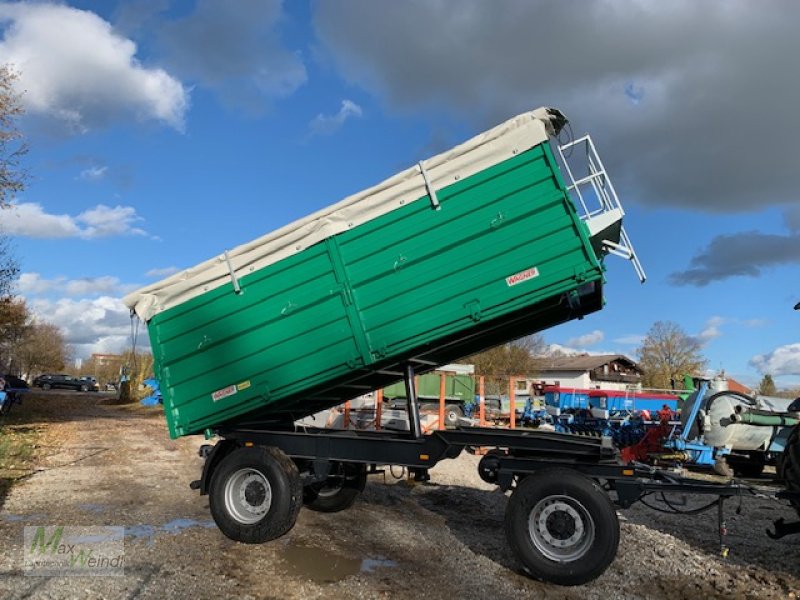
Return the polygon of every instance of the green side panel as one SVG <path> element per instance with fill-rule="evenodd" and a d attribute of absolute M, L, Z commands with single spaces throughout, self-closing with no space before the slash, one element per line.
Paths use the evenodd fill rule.
<path fill-rule="evenodd" d="M 445 396 L 448 400 L 453 399 L 465 402 L 473 401 L 475 394 L 475 379 L 469 375 L 447 373 L 445 379 Z M 423 374 L 417 378 L 417 398 L 428 400 L 437 400 L 440 395 L 440 374 L 436 372 Z M 386 399 L 399 398 L 406 398 L 405 385 L 402 381 L 384 388 L 383 392 Z"/>
<path fill-rule="evenodd" d="M 322 408 L 326 400 L 304 401 L 309 390 L 319 390 L 351 373 L 409 355 L 417 349 L 435 347 L 440 340 L 536 304 L 575 290 L 585 283 L 602 281 L 602 266 L 592 250 L 585 225 L 578 218 L 559 177 L 548 143 L 542 144 L 482 172 L 438 190 L 440 209 L 434 211 L 427 196 L 311 247 L 291 257 L 240 278 L 242 294 L 235 294 L 232 286 L 222 286 L 153 317 L 148 326 L 171 436 L 189 435 L 257 411 L 259 418 L 288 411 L 296 419 Z M 574 317 L 564 302 L 563 320 Z M 340 402 L 331 395 L 330 406 Z"/>

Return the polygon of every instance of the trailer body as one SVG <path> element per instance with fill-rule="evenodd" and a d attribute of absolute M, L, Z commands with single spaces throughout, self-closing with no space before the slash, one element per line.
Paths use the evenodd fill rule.
<path fill-rule="evenodd" d="M 565 122 L 558 111 L 540 109 L 511 120 L 451 150 L 315 214 L 128 296 L 124 301 L 146 321 L 171 437 L 193 434 L 221 425 L 293 421 L 401 379 L 401 364 L 416 360 L 418 373 L 488 347 L 583 316 L 602 307 L 603 241 L 620 242 L 622 208 L 610 205 L 593 215 L 578 215 L 548 140 Z"/>

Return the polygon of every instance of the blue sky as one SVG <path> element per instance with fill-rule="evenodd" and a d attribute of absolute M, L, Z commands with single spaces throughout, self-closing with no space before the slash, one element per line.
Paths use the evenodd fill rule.
<path fill-rule="evenodd" d="M 709 365 L 751 385 L 770 372 L 781 386 L 800 386 L 800 315 L 790 309 L 800 298 L 800 209 L 794 179 L 798 162 L 800 83 L 791 75 L 800 44 L 793 30 L 800 7 L 778 1 L 766 12 L 747 2 L 533 2 L 328 0 L 318 2 L 141 0 L 134 2 L 0 3 L 0 60 L 17 66 L 27 114 L 21 124 L 32 149 L 25 162 L 33 178 L 13 209 L 0 213 L 0 225 L 11 238 L 23 272 L 17 290 L 41 316 L 61 326 L 78 356 L 124 348 L 131 325 L 120 299 L 125 293 L 247 241 L 349 195 L 520 112 L 544 105 L 558 107 L 570 117 L 574 133 L 591 132 L 627 211 L 626 226 L 650 278 L 641 286 L 624 260 L 608 259 L 607 306 L 602 312 L 545 332 L 547 342 L 577 351 L 634 353 L 640 339 L 656 320 L 672 320 L 702 340 Z"/>

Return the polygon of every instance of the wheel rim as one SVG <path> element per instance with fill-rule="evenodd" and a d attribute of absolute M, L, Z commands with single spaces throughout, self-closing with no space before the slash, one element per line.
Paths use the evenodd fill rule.
<path fill-rule="evenodd" d="M 572 497 L 557 495 L 547 497 L 539 501 L 530 512 L 528 522 L 530 538 L 537 550 L 550 560 L 557 562 L 571 562 L 579 559 L 587 553 L 595 538 L 595 527 L 593 519 L 585 507 L 578 501 Z"/>
<path fill-rule="evenodd" d="M 244 468 L 237 471 L 230 476 L 225 484 L 224 497 L 226 509 L 233 519 L 244 524 L 252 524 L 261 520 L 269 510 L 272 498 L 271 487 L 266 477 L 258 470 L 251 468 Z"/>
<path fill-rule="evenodd" d="M 327 498 L 335 496 L 343 489 L 344 486 L 342 478 L 337 481 L 338 482 L 332 483 L 329 481 L 324 484 L 317 492 L 318 497 L 322 497 Z"/>

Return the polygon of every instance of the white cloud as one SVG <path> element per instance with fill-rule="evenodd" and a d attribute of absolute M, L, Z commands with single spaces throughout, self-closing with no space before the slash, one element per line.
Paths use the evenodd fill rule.
<path fill-rule="evenodd" d="M 794 343 L 781 346 L 769 353 L 752 357 L 749 364 L 758 370 L 762 375 L 767 374 L 775 376 L 783 376 L 787 375 L 800 376 L 800 343 Z"/>
<path fill-rule="evenodd" d="M 619 352 L 607 350 L 593 350 L 554 343 L 547 345 L 545 355 L 559 354 L 558 353 L 569 356 L 582 355 L 603 355 L 618 354 Z"/>
<path fill-rule="evenodd" d="M 94 13 L 59 4 L 57 3 L 0 3 L 0 25 L 4 25 L 3 38 L 0 42 L 0 62 L 13 64 L 21 72 L 20 87 L 25 90 L 22 100 L 29 113 L 46 115 L 67 123 L 73 130 L 82 131 L 133 116 L 140 120 L 156 119 L 181 131 L 188 104 L 188 94 L 180 82 L 162 69 L 144 67 L 136 57 L 137 48 L 135 43 L 115 32 L 111 25 Z"/>
<path fill-rule="evenodd" d="M 155 268 L 147 271 L 145 275 L 149 277 L 167 277 L 176 273 L 180 271 L 180 269 L 173 266 L 161 268 Z"/>
<path fill-rule="evenodd" d="M 27 296 L 54 294 L 61 294 L 74 297 L 83 296 L 81 297 L 109 294 L 124 294 L 138 286 L 134 284 L 123 284 L 116 276 L 106 276 L 71 279 L 62 276 L 51 279 L 44 278 L 37 272 L 27 272 L 20 275 L 17 284 L 17 290 L 20 295 Z"/>
<path fill-rule="evenodd" d="M 0 212 L 0 228 L 6 235 L 49 239 L 75 237 L 85 239 L 124 235 L 146 235 L 145 231 L 134 225 L 143 219 L 137 215 L 135 208 L 128 206 L 109 207 L 102 204 L 74 216 L 65 214 L 58 215 L 47 213 L 39 203 L 21 203 Z"/>
<path fill-rule="evenodd" d="M 566 343 L 567 346 L 575 346 L 581 348 L 599 343 L 604 339 L 604 333 L 600 330 L 595 330 L 589 333 L 569 339 Z"/>
<path fill-rule="evenodd" d="M 108 167 L 106 166 L 92 166 L 88 168 L 83 170 L 82 170 L 78 176 L 78 179 L 86 181 L 97 181 L 101 180 L 105 177 Z"/>
<path fill-rule="evenodd" d="M 355 117 L 357 118 L 362 117 L 363 113 L 362 108 L 353 101 L 345 99 L 342 102 L 340 110 L 337 114 L 328 116 L 319 113 L 309 124 L 310 135 L 329 135 L 334 133 L 340 129 L 348 119 Z"/>
<path fill-rule="evenodd" d="M 695 338 L 700 344 L 705 344 L 721 336 L 722 335 L 721 326 L 728 320 L 719 316 L 712 316 L 707 322 L 704 328 Z"/>
<path fill-rule="evenodd" d="M 63 298 L 58 300 L 34 299 L 29 301 L 29 305 L 34 313 L 42 319 L 54 324 L 61 329 L 67 343 L 73 346 L 79 358 L 85 358 L 96 352 L 120 352 L 130 347 L 130 335 L 131 325 L 129 311 L 119 298 L 102 296 L 94 299 L 82 299 L 78 300 Z M 139 339 L 143 344 L 147 344 L 146 329 L 140 328 Z"/>
<path fill-rule="evenodd" d="M 146 233 L 142 229 L 134 227 L 134 223 L 143 220 L 136 213 L 135 208 L 128 206 L 109 207 L 101 204 L 92 209 L 85 211 L 76 217 L 77 221 L 85 226 L 82 237 L 91 238 L 130 234 L 143 235 Z"/>
<path fill-rule="evenodd" d="M 758 328 L 766 326 L 769 322 L 769 320 L 765 318 L 754 318 L 748 319 L 742 321 L 743 325 L 749 328 Z"/>
<path fill-rule="evenodd" d="M 642 334 L 630 334 L 619 337 L 613 340 L 615 343 L 629 345 L 641 345 L 644 340 L 646 336 Z"/>

